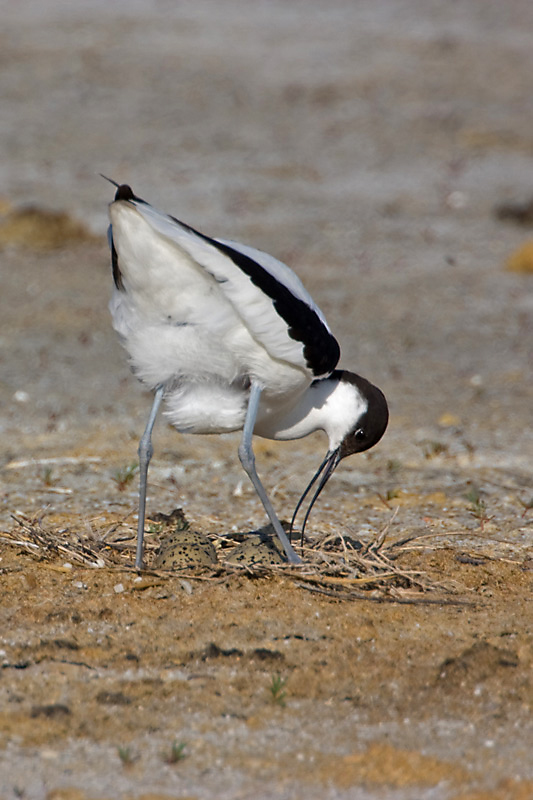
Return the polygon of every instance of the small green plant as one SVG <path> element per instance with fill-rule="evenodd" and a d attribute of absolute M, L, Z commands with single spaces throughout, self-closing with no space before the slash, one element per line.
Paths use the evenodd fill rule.
<path fill-rule="evenodd" d="M 423 451 L 424 457 L 429 460 L 440 455 L 446 455 L 449 449 L 448 445 L 442 442 L 434 440 L 427 440 L 421 443 Z"/>
<path fill-rule="evenodd" d="M 135 759 L 132 751 L 130 747 L 118 746 L 117 751 L 118 755 L 123 765 L 124 766 L 128 766 L 132 765 Z"/>
<path fill-rule="evenodd" d="M 402 466 L 402 462 L 397 459 L 388 459 L 386 467 L 388 472 L 391 476 L 395 476 L 401 470 Z"/>
<path fill-rule="evenodd" d="M 387 509 L 391 509 L 389 502 L 400 495 L 400 490 L 393 488 L 388 490 L 385 494 L 378 493 L 377 496 Z"/>
<path fill-rule="evenodd" d="M 285 707 L 286 703 L 286 692 L 285 687 L 287 682 L 287 678 L 283 678 L 278 674 L 272 676 L 272 679 L 270 689 L 271 699 L 273 703 L 281 707 Z"/>
<path fill-rule="evenodd" d="M 149 523 L 146 529 L 148 533 L 152 533 L 155 534 L 161 533 L 164 527 L 162 523 Z"/>
<path fill-rule="evenodd" d="M 46 466 L 43 470 L 41 476 L 42 481 L 45 486 L 50 487 L 54 485 L 55 481 L 53 477 L 52 469 L 50 466 Z"/>
<path fill-rule="evenodd" d="M 471 503 L 469 510 L 473 516 L 480 518 L 486 515 L 486 506 L 485 502 L 481 496 L 479 489 L 473 487 L 464 495 L 465 499 Z"/>
<path fill-rule="evenodd" d="M 179 742 L 173 741 L 169 755 L 165 758 L 166 764 L 176 764 L 180 761 L 184 759 L 186 755 L 184 751 L 186 746 L 186 742 Z"/>
<path fill-rule="evenodd" d="M 471 504 L 468 510 L 479 522 L 482 529 L 486 522 L 490 521 L 491 517 L 488 516 L 486 503 L 481 496 L 480 491 L 477 487 L 472 487 L 464 496 L 466 500 L 470 502 Z"/>
<path fill-rule="evenodd" d="M 138 464 L 134 462 L 131 464 L 121 468 L 116 471 L 113 477 L 119 491 L 124 491 L 134 478 L 138 468 Z"/>

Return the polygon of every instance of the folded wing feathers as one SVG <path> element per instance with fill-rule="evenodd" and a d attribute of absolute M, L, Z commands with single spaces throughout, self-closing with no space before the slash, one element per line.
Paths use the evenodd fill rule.
<path fill-rule="evenodd" d="M 299 279 L 286 265 L 269 255 L 248 246 L 222 239 L 211 239 L 176 219 L 158 211 L 145 202 L 136 198 L 129 201 L 136 207 L 152 228 L 184 250 L 217 281 L 222 291 L 252 334 L 273 358 L 286 360 L 310 370 L 314 378 L 329 374 L 336 366 L 340 353 L 338 344 L 329 329 L 324 317 Z"/>

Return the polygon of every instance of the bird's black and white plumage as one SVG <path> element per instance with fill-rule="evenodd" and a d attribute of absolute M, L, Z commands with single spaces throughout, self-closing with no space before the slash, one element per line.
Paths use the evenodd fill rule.
<path fill-rule="evenodd" d="M 210 238 L 170 216 L 160 212 L 135 195 L 128 185 L 117 185 L 115 199 L 110 205 L 110 240 L 114 285 L 110 307 L 114 327 L 129 354 L 132 369 L 140 380 L 156 392 L 151 415 L 139 448 L 141 485 L 137 558 L 137 566 L 141 567 L 147 471 L 152 452 L 151 434 L 161 399 L 165 399 L 167 419 L 181 432 L 205 434 L 244 430 L 238 454 L 292 563 L 300 562 L 282 528 L 256 472 L 252 447 L 252 434 L 279 440 L 300 438 L 318 429 L 325 430 L 329 440 L 328 454 L 301 500 L 318 480 L 318 487 L 311 505 L 342 457 L 371 448 L 382 437 L 388 422 L 388 407 L 381 391 L 359 375 L 335 369 L 341 353 L 323 315 L 295 274 L 284 264 L 264 252 L 227 240 Z"/>

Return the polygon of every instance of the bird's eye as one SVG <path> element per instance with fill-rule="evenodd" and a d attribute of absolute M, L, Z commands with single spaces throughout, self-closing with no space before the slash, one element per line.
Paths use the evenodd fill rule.
<path fill-rule="evenodd" d="M 366 434 L 364 430 L 362 429 L 358 429 L 354 432 L 354 436 L 357 441 L 361 442 L 365 440 L 366 438 Z"/>

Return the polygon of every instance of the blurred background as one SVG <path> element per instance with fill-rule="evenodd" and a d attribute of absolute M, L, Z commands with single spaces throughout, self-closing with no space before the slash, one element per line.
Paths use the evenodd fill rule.
<path fill-rule="evenodd" d="M 159 786 L 182 797 L 352 799 L 358 797 L 519 800 L 531 796 L 531 547 L 533 543 L 533 3 L 529 0 L 41 0 L 0 0 L 0 501 L 3 668 L 1 706 L 0 790 L 5 798 L 133 797 Z M 219 578 L 213 583 L 81 568 L 29 558 L 18 541 L 28 529 L 100 542 L 109 534 L 133 548 L 137 502 L 137 447 L 152 399 L 131 374 L 107 312 L 112 280 L 106 239 L 107 207 L 115 191 L 99 174 L 130 184 L 139 196 L 212 236 L 236 239 L 271 253 L 295 269 L 324 312 L 343 349 L 341 364 L 381 386 L 392 410 L 389 429 L 377 448 L 343 461 L 312 512 L 306 534 L 345 535 L 364 544 L 407 542 L 400 563 L 469 600 L 467 606 L 376 604 L 372 586 L 357 604 L 310 593 L 283 579 Z M 180 436 L 161 418 L 156 425 L 149 479 L 147 541 L 155 549 L 154 514 L 182 507 L 193 528 L 212 534 L 251 530 L 266 519 L 237 459 L 238 436 Z M 325 437 L 319 433 L 297 442 L 255 441 L 258 470 L 281 518 L 287 518 L 326 451 Z M 286 712 L 269 700 L 268 687 L 279 668 L 278 689 L 289 676 Z"/>
<path fill-rule="evenodd" d="M 142 198 L 212 235 L 238 239 L 272 253 L 295 269 L 321 306 L 342 346 L 342 363 L 383 387 L 392 408 L 390 431 L 377 449 L 344 470 L 350 495 L 369 478 L 362 473 L 374 462 L 379 480 L 420 487 L 436 471 L 438 482 L 463 489 L 470 480 L 489 494 L 505 485 L 523 493 L 531 478 L 532 322 L 532 216 L 533 96 L 531 92 L 533 8 L 529 0 L 442 2 L 438 0 L 388 0 L 378 3 L 306 0 L 101 2 L 97 0 L 22 2 L 1 0 L 0 234 L 2 282 L 0 389 L 4 476 L 12 488 L 4 494 L 4 509 L 38 506 L 48 498 L 27 493 L 40 475 L 12 465 L 35 458 L 102 458 L 90 476 L 133 458 L 150 400 L 129 374 L 126 360 L 110 327 L 107 309 L 110 281 L 105 232 L 113 189 L 98 173 L 130 184 Z M 278 483 L 297 473 L 294 493 L 305 482 L 325 444 L 314 440 L 280 447 Z M 181 457 L 197 458 L 197 468 L 212 448 L 224 447 L 238 475 L 234 445 L 185 440 L 160 428 L 169 469 Z M 75 476 L 65 488 L 76 489 Z"/>

